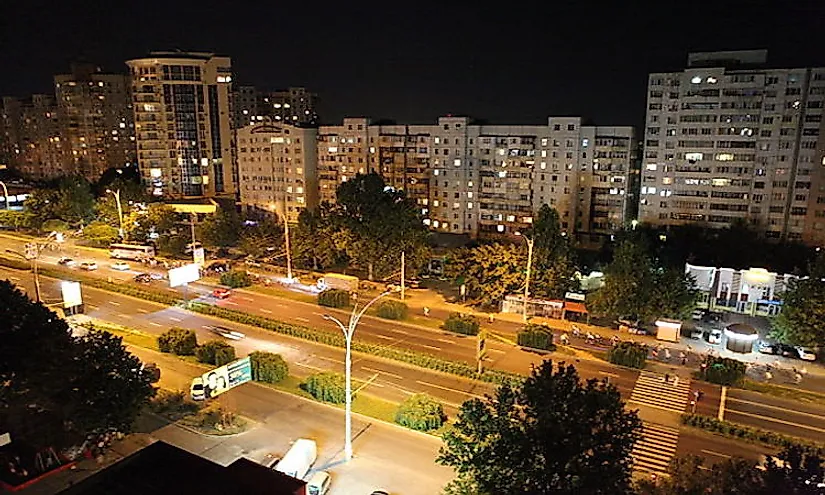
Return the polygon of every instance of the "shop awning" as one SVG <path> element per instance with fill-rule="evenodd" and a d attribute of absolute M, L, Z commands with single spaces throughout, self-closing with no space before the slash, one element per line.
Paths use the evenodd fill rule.
<path fill-rule="evenodd" d="M 587 310 L 585 304 L 580 302 L 565 301 L 564 310 L 568 312 L 573 312 L 586 314 Z"/>

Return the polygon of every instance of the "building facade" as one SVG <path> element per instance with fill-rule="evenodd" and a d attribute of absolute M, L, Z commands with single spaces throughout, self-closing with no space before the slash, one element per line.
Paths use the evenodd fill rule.
<path fill-rule="evenodd" d="M 291 87 L 285 90 L 263 91 L 249 85 L 236 86 L 233 92 L 233 101 L 235 125 L 238 129 L 245 126 L 261 122 L 266 118 L 270 118 L 274 121 L 305 127 L 313 127 L 318 125 L 318 116 L 316 108 L 318 96 L 302 87 Z"/>
<path fill-rule="evenodd" d="M 759 229 L 768 239 L 813 241 L 825 237 L 825 213 L 816 204 L 825 204 L 825 192 L 812 189 L 822 181 L 821 136 L 823 105 L 825 98 L 825 68 L 766 69 L 766 51 L 691 53 L 686 70 L 675 72 L 649 74 L 647 109 L 639 211 L 640 221 L 661 226 L 696 224 L 712 228 L 724 228 L 738 221 L 745 221 Z"/>
<path fill-rule="evenodd" d="M 245 210 L 264 212 L 286 218 L 291 223 L 297 223 L 300 212 L 306 208 L 314 208 L 318 206 L 317 151 L 317 130 L 313 128 L 304 128 L 283 124 L 267 119 L 261 123 L 247 126 L 237 130 L 238 160 L 240 183 L 240 200 Z"/>
<path fill-rule="evenodd" d="M 54 80 L 60 132 L 65 150 L 66 168 L 95 182 L 107 168 L 135 166 L 136 150 L 129 78 L 125 75 L 103 73 L 100 68 L 87 64 L 72 64 L 71 74 L 55 75 Z"/>
<path fill-rule="evenodd" d="M 791 281 L 799 279 L 795 275 L 770 272 L 763 268 L 754 268 L 739 270 L 730 268 L 708 267 L 686 264 L 685 272 L 695 280 L 695 286 L 699 293 L 697 307 L 714 311 L 726 311 L 752 315 L 775 316 L 781 311 L 782 303 L 781 294 L 786 291 Z"/>
<path fill-rule="evenodd" d="M 148 57 L 126 61 L 131 71 L 132 94 L 138 162 L 144 182 L 152 195 L 173 198 L 196 197 L 235 196 L 238 181 L 234 155 L 235 149 L 233 132 L 234 116 L 231 105 L 232 73 L 230 58 L 217 56 L 211 53 L 181 52 L 152 52 Z"/>
<path fill-rule="evenodd" d="M 66 166 L 66 149 L 61 138 L 57 109 L 54 98 L 50 95 L 33 95 L 27 98 L 3 97 L 2 102 L 2 126 L 4 153 L 11 169 L 28 178 L 38 180 L 50 179 L 73 173 Z"/>

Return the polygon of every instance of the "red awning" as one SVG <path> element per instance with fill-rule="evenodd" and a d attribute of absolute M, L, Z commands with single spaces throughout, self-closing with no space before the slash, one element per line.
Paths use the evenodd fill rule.
<path fill-rule="evenodd" d="M 587 310 L 585 304 L 580 302 L 565 301 L 564 307 L 565 311 L 580 313 L 586 314 Z"/>

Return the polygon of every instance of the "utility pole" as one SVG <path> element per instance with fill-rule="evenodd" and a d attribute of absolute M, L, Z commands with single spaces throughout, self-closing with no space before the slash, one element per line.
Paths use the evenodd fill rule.
<path fill-rule="evenodd" d="M 401 300 L 403 301 L 405 298 L 405 253 L 403 250 L 401 253 Z"/>
<path fill-rule="evenodd" d="M 4 182 L 0 181 L 0 187 L 1 185 L 4 193 L 4 199 L 5 209 L 8 210 L 9 208 L 9 199 L 8 190 L 6 185 Z"/>
<path fill-rule="evenodd" d="M 477 336 L 477 372 L 480 376 L 483 372 L 483 361 L 486 354 L 486 333 L 481 330 Z"/>
<path fill-rule="evenodd" d="M 527 324 L 528 318 L 529 285 L 530 280 L 534 241 L 535 240 L 517 231 L 516 235 L 524 238 L 528 247 L 528 255 L 525 285 L 523 307 L 523 322 Z"/>
<path fill-rule="evenodd" d="M 191 213 L 190 218 L 191 240 L 192 244 L 192 248 L 194 251 L 196 241 L 195 228 L 195 222 L 194 222 L 196 214 L 195 213 Z"/>
<path fill-rule="evenodd" d="M 291 283 L 293 279 L 291 252 L 290 242 L 289 227 L 289 220 L 287 216 L 286 208 L 286 201 L 284 201 L 284 221 L 285 243 L 286 248 L 287 270 L 287 277 Z"/>
<path fill-rule="evenodd" d="M 107 188 L 106 192 L 111 194 L 115 197 L 118 214 L 119 222 L 119 235 L 121 239 L 125 241 L 125 233 L 123 219 L 123 215 L 121 199 L 120 194 L 120 189 L 113 191 Z"/>

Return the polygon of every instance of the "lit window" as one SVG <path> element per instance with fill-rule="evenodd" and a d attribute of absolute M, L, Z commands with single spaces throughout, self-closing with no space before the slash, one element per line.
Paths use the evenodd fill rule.
<path fill-rule="evenodd" d="M 498 225 L 497 226 L 497 231 L 500 232 L 504 232 L 505 228 L 505 226 L 500 224 Z"/>
<path fill-rule="evenodd" d="M 436 207 L 438 207 L 440 203 L 439 204 L 439 200 L 434 200 L 433 202 L 433 206 Z"/>
<path fill-rule="evenodd" d="M 467 204 L 467 208 L 470 209 L 474 208 L 473 207 L 473 203 L 472 202 L 468 202 Z"/>
<path fill-rule="evenodd" d="M 434 143 L 436 144 L 440 144 L 440 139 L 439 137 L 435 137 L 434 139 Z"/>
<path fill-rule="evenodd" d="M 453 203 L 453 208 L 455 209 L 459 209 L 460 207 L 460 203 L 456 202 Z"/>
<path fill-rule="evenodd" d="M 467 192 L 467 197 L 470 199 L 472 199 L 474 194 L 473 192 Z"/>
<path fill-rule="evenodd" d="M 468 187 L 473 187 L 473 183 L 472 181 L 468 181 Z"/>
<path fill-rule="evenodd" d="M 454 165 L 457 166 L 461 166 L 461 159 L 455 159 L 454 161 Z"/>
<path fill-rule="evenodd" d="M 498 174 L 499 177 L 501 178 L 505 178 L 507 173 L 505 172 L 507 171 L 500 171 Z"/>
<path fill-rule="evenodd" d="M 662 184 L 667 185 L 672 184 L 673 180 L 671 177 L 665 177 L 663 178 L 662 179 Z"/>
<path fill-rule="evenodd" d="M 328 150 L 329 153 L 334 153 L 338 152 L 338 148 L 336 147 L 329 147 Z"/>
<path fill-rule="evenodd" d="M 703 158 L 703 153 L 699 153 L 693 152 L 691 153 L 686 153 L 685 156 L 686 160 L 691 161 L 701 161 Z"/>
<path fill-rule="evenodd" d="M 702 77 L 698 76 L 694 76 L 691 80 L 691 83 L 696 84 L 698 84 L 702 82 Z"/>
<path fill-rule="evenodd" d="M 734 159 L 734 155 L 731 153 L 717 153 L 715 157 L 716 161 L 731 161 Z"/>
<path fill-rule="evenodd" d="M 717 80 L 715 77 L 711 76 L 709 76 L 706 80 L 707 83 L 714 84 L 718 81 Z"/>
<path fill-rule="evenodd" d="M 515 216 L 513 215 L 508 215 L 507 217 L 507 221 L 510 222 L 514 222 L 515 220 Z"/>
<path fill-rule="evenodd" d="M 439 170 L 437 169 L 436 168 L 433 172 L 434 175 L 437 176 L 439 175 Z"/>
<path fill-rule="evenodd" d="M 162 170 L 159 168 L 154 168 L 150 169 L 150 176 L 153 178 L 160 178 L 162 175 Z"/>
<path fill-rule="evenodd" d="M 730 179 L 724 178 L 713 178 L 711 181 L 711 185 L 717 187 L 722 187 L 729 186 L 731 181 Z"/>
<path fill-rule="evenodd" d="M 541 162 L 540 164 L 540 168 L 542 169 L 546 169 L 546 164 L 547 166 L 546 162 Z"/>
<path fill-rule="evenodd" d="M 375 153 L 375 147 L 370 147 L 369 150 L 370 153 Z"/>
<path fill-rule="evenodd" d="M 547 146 L 548 142 L 548 139 L 546 138 L 542 138 L 541 141 L 541 145 L 543 146 Z"/>
<path fill-rule="evenodd" d="M 441 223 L 437 220 L 436 220 L 434 221 L 433 222 L 433 227 L 438 228 L 440 224 Z"/>
<path fill-rule="evenodd" d="M 646 170 L 651 171 L 656 171 L 657 169 L 657 164 L 647 164 L 646 166 Z M 595 169 L 595 166 L 594 167 Z"/>
<path fill-rule="evenodd" d="M 423 221 L 424 225 L 428 225 L 428 227 L 431 223 L 430 219 L 424 219 Z"/>
<path fill-rule="evenodd" d="M 582 141 L 582 146 L 583 148 L 587 148 L 589 144 L 589 139 L 585 138 Z"/>
<path fill-rule="evenodd" d="M 547 156 L 547 152 L 546 150 L 542 150 L 541 153 L 541 157 L 546 158 Z"/>

